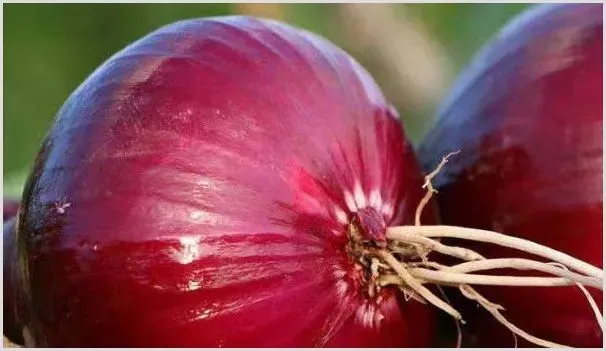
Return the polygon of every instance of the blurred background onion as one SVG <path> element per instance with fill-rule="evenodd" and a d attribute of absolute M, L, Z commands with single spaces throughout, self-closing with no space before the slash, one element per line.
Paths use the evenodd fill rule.
<path fill-rule="evenodd" d="M 60 106 L 81 81 L 106 59 L 132 41 L 160 26 L 185 18 L 235 14 L 242 14 L 273 18 L 305 28 L 328 38 L 357 58 L 376 79 L 388 98 L 397 107 L 413 142 L 418 142 L 433 122 L 434 109 L 453 78 L 480 46 L 487 41 L 508 19 L 529 6 L 524 4 L 292 4 L 4 4 L 4 102 L 3 119 L 4 195 L 19 196 L 26 176 L 42 139 Z"/>

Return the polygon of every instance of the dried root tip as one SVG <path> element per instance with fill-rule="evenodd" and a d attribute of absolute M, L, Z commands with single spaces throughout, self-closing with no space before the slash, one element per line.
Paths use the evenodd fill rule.
<path fill-rule="evenodd" d="M 441 161 L 438 165 L 432 172 L 425 176 L 425 182 L 422 187 L 423 188 L 428 190 L 418 205 L 415 212 L 415 225 L 417 226 L 421 225 L 421 216 L 423 211 L 425 207 L 429 202 L 434 193 L 437 193 L 437 190 L 432 185 L 431 181 L 441 170 L 446 164 L 451 156 L 458 154 L 460 151 L 460 150 L 452 152 L 443 157 Z"/>
<path fill-rule="evenodd" d="M 431 181 L 441 170 L 446 164 L 448 162 L 449 158 L 460 153 L 462 151 L 460 150 L 456 150 L 458 151 L 451 152 L 444 156 L 442 158 L 440 162 L 436 168 L 431 172 L 427 175 L 425 177 L 425 182 L 423 186 L 423 188 L 428 188 L 433 189 L 433 186 L 431 185 Z"/>
<path fill-rule="evenodd" d="M 500 313 L 498 308 L 496 308 L 494 304 L 489 301 L 468 285 L 463 284 L 459 286 L 459 288 L 463 295 L 468 298 L 476 301 L 495 317 L 498 321 L 515 334 L 536 345 L 551 348 L 570 348 L 570 346 L 563 345 L 538 338 L 527 333 L 510 322 Z"/>
<path fill-rule="evenodd" d="M 455 348 L 461 348 L 462 344 L 462 335 L 463 337 L 462 331 L 459 320 L 453 318 L 453 320 L 455 324 L 457 335 L 456 341 Z M 450 302 L 446 294 L 442 288 L 438 285 L 436 286 L 442 296 L 446 302 L 450 304 Z"/>

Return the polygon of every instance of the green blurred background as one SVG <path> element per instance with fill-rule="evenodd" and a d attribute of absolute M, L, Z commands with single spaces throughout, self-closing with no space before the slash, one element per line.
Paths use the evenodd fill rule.
<path fill-rule="evenodd" d="M 416 144 L 432 124 L 434 110 L 456 75 L 472 56 L 509 19 L 530 5 L 524 4 L 160 4 L 4 4 L 4 109 L 3 118 L 4 194 L 11 196 L 20 196 L 23 183 L 42 139 L 52 122 L 55 114 L 71 92 L 98 66 L 111 55 L 136 39 L 161 26 L 180 19 L 229 14 L 244 14 L 275 18 L 310 30 L 326 37 L 348 51 L 366 67 L 376 79 L 388 98 L 398 108 L 409 135 Z"/>

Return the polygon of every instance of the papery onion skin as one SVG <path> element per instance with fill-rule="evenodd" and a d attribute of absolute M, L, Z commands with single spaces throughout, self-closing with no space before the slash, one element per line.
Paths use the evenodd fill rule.
<path fill-rule="evenodd" d="M 416 302 L 399 302 L 398 291 L 383 289 L 381 303 L 369 302 L 357 282 L 361 278 L 345 252 L 347 226 L 357 209 L 370 206 L 382 213 L 387 225 L 412 223 L 414 210 L 422 195 L 422 179 L 417 160 L 394 111 L 366 71 L 341 50 L 315 35 L 272 21 L 237 16 L 179 22 L 159 29 L 118 53 L 96 70 L 67 100 L 45 140 L 25 192 L 18 233 L 19 259 L 24 268 L 16 283 L 24 289 L 28 307 L 21 321 L 38 346 L 195 346 L 199 347 L 328 346 L 428 346 L 431 330 L 430 309 Z"/>
<path fill-rule="evenodd" d="M 418 154 L 425 169 L 431 170 L 445 153 L 460 149 L 461 153 L 452 158 L 434 183 L 439 191 L 438 200 L 441 220 L 445 224 L 487 229 L 529 239 L 575 256 L 597 266 L 603 266 L 602 195 L 602 75 L 603 26 L 601 5 L 540 5 L 506 27 L 494 41 L 488 45 L 462 74 L 442 106 L 436 124 L 419 147 Z M 598 347 L 602 345 L 602 335 L 588 302 L 575 286 L 559 288 L 478 288 L 488 299 L 505 307 L 504 315 L 517 326 L 541 338 L 573 346 Z M 469 334 L 463 338 L 473 347 L 513 347 L 513 335 L 474 303 L 469 303 L 467 310 L 463 310 Z M 515 257 L 514 252 L 488 245 L 471 246 L 487 257 Z M 601 291 L 590 291 L 602 309 Z M 518 345 L 529 346 L 518 337 Z"/>

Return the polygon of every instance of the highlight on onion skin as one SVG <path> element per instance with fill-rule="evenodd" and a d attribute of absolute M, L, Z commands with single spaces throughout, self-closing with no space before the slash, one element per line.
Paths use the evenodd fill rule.
<path fill-rule="evenodd" d="M 464 71 L 441 107 L 436 125 L 419 147 L 418 154 L 426 171 L 433 169 L 443 155 L 451 150 L 462 150 L 435 179 L 441 220 L 444 224 L 492 230 L 522 237 L 567 253 L 599 267 L 603 265 L 602 197 L 603 25 L 601 5 L 540 5 L 511 23 L 487 46 Z M 505 307 L 504 315 L 513 323 L 531 333 L 553 341 L 580 347 L 601 347 L 603 335 L 583 294 L 574 286 L 555 288 L 478 288 L 488 299 Z M 473 302 L 460 310 L 466 318 L 464 345 L 480 347 L 514 346 L 514 337 Z M 468 247 L 491 257 L 511 256 L 511 250 L 479 244 Z M 602 310 L 602 295 L 600 290 L 589 290 L 597 302 Z M 518 346 L 529 345 L 518 337 Z M 466 302 L 456 300 L 457 307 Z M 458 246 L 463 242 L 448 242 Z"/>
<path fill-rule="evenodd" d="M 66 101 L 45 140 L 27 184 L 17 231 L 18 260 L 13 285 L 19 287 L 26 306 L 17 313 L 19 326 L 36 346 L 111 346 L 198 347 L 329 346 L 420 347 L 429 345 L 432 327 L 431 309 L 415 301 L 405 301 L 397 288 L 386 287 L 370 298 L 362 269 L 347 253 L 349 227 L 358 211 L 363 209 L 367 219 L 386 226 L 412 224 L 415 207 L 423 195 L 421 170 L 394 110 L 385 100 L 369 74 L 344 52 L 315 35 L 272 21 L 236 16 L 179 22 L 157 30 L 119 52 L 97 69 Z M 431 212 L 423 220 L 432 224 Z"/>

